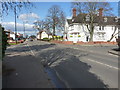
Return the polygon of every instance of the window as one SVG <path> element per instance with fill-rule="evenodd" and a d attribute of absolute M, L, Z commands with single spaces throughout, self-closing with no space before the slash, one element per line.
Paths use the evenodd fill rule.
<path fill-rule="evenodd" d="M 72 22 L 74 22 L 74 19 L 72 19 Z"/>
<path fill-rule="evenodd" d="M 98 39 L 101 40 L 105 40 L 105 33 L 99 33 L 98 35 Z"/>
<path fill-rule="evenodd" d="M 88 15 L 86 15 L 86 21 L 90 21 L 90 16 Z"/>
<path fill-rule="evenodd" d="M 102 30 L 104 30 L 104 26 L 102 26 Z"/>
<path fill-rule="evenodd" d="M 105 37 L 105 34 L 103 32 L 102 34 L 102 38 L 104 41 Z"/>
<path fill-rule="evenodd" d="M 99 26 L 99 30 L 104 30 L 104 26 Z"/>
<path fill-rule="evenodd" d="M 77 33 L 74 33 L 74 35 L 77 35 Z"/>
<path fill-rule="evenodd" d="M 112 30 L 114 30 L 114 27 L 112 25 Z"/>
<path fill-rule="evenodd" d="M 115 31 L 117 29 L 116 25 L 115 27 Z"/>
<path fill-rule="evenodd" d="M 104 18 L 104 22 L 107 22 L 107 18 Z"/>
<path fill-rule="evenodd" d="M 101 26 L 99 26 L 99 30 L 101 30 Z"/>
<path fill-rule="evenodd" d="M 118 22 L 118 18 L 115 18 L 115 22 Z"/>

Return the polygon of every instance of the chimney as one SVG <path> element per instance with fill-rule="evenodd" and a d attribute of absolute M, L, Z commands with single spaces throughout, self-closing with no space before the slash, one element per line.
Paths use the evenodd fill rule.
<path fill-rule="evenodd" d="M 102 18 L 103 14 L 103 8 L 100 8 L 99 11 L 99 17 Z"/>
<path fill-rule="evenodd" d="M 76 8 L 73 8 L 73 18 L 76 17 Z"/>

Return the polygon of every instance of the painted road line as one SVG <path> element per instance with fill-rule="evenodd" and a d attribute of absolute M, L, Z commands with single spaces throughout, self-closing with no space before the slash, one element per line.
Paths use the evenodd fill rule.
<path fill-rule="evenodd" d="M 31 52 L 34 57 L 35 55 L 28 44 L 27 45 Z"/>
<path fill-rule="evenodd" d="M 88 59 L 89 61 L 97 63 L 111 68 L 118 70 L 118 68 L 110 65 L 99 62 L 91 59 Z"/>
<path fill-rule="evenodd" d="M 95 51 L 91 50 L 87 50 L 76 48 L 74 47 L 73 49 L 81 50 L 84 51 L 97 54 L 103 55 L 107 55 L 111 56 L 118 57 L 118 55 L 113 55 L 109 53 L 106 53 L 102 54 L 104 53 L 99 53 Z"/>
<path fill-rule="evenodd" d="M 119 57 L 118 55 L 113 54 L 109 53 L 110 56 Z"/>

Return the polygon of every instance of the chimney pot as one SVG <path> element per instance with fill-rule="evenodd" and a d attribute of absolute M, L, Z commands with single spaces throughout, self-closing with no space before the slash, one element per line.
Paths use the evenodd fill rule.
<path fill-rule="evenodd" d="M 99 11 L 99 17 L 102 18 L 103 14 L 103 8 L 100 8 Z"/>
<path fill-rule="evenodd" d="M 73 17 L 76 17 L 76 8 L 73 8 Z"/>

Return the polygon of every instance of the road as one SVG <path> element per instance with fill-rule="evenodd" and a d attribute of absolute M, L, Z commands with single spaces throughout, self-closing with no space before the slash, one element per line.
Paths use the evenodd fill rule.
<path fill-rule="evenodd" d="M 29 48 L 26 44 L 17 44 L 19 45 L 15 45 L 7 47 L 6 54 L 6 56 L 4 58 L 2 63 L 3 65 L 2 72 L 3 70 L 2 77 L 2 86 L 3 90 L 5 88 L 54 88 L 55 86 L 51 81 L 48 75 L 45 71 L 43 65 L 39 62 L 41 61 L 37 59 L 33 54 Z"/>
<path fill-rule="evenodd" d="M 71 88 L 118 88 L 118 56 L 114 55 L 108 53 L 108 50 L 115 48 L 117 48 L 117 46 L 111 46 L 113 45 L 105 46 L 89 46 L 71 45 L 53 44 L 48 42 L 38 41 L 34 41 L 32 42 L 28 42 L 28 46 L 30 49 L 32 54 L 40 60 L 43 65 L 48 67 L 55 71 L 58 78 L 63 82 L 64 82 L 65 86 Z"/>

